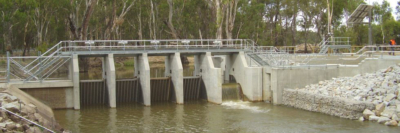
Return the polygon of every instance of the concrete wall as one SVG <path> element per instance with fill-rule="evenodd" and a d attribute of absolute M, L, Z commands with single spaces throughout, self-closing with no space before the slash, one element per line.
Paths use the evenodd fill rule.
<path fill-rule="evenodd" d="M 57 83 L 51 82 L 45 82 L 39 83 L 41 82 L 25 84 L 27 83 L 16 83 L 9 85 L 21 90 L 25 93 L 45 104 L 51 108 L 56 109 L 70 108 L 74 108 L 74 103 L 73 86 L 73 82 L 69 81 L 57 81 Z"/>
<path fill-rule="evenodd" d="M 171 79 L 173 83 L 176 98 L 176 102 L 179 104 L 183 104 L 184 103 L 183 86 L 183 69 L 181 60 L 180 55 L 180 53 L 175 53 L 175 54 L 167 56 L 165 62 L 165 75 L 167 76 L 171 76 Z"/>
<path fill-rule="evenodd" d="M 59 109 L 74 108 L 73 99 L 73 88 L 71 87 L 66 88 L 62 87 L 58 87 L 60 88 L 38 88 L 20 89 L 23 91 L 33 97 L 37 99 L 48 106 L 53 109 Z"/>
<path fill-rule="evenodd" d="M 215 68 L 214 65 L 210 52 L 208 52 L 205 54 L 200 55 L 198 62 L 200 64 L 198 64 L 200 71 L 199 73 L 202 77 L 203 82 L 204 82 L 207 93 L 208 101 L 213 103 L 220 104 L 222 103 L 222 83 L 223 83 L 221 79 L 222 79 L 222 70 L 219 68 Z"/>
<path fill-rule="evenodd" d="M 260 67 L 249 67 L 247 64 L 244 53 L 242 52 L 237 53 L 239 54 L 233 54 L 230 59 L 231 63 L 230 75 L 233 75 L 238 83 L 240 83 L 243 92 L 246 97 L 251 101 L 262 101 L 263 97 L 262 96 L 263 92 L 262 91 L 262 68 Z"/>
<path fill-rule="evenodd" d="M 194 68 L 193 75 L 196 76 L 200 76 L 200 55 L 194 55 Z"/>
<path fill-rule="evenodd" d="M 306 92 L 292 89 L 285 89 L 283 92 L 283 104 L 289 106 L 315 112 L 318 112 L 343 118 L 353 119 L 357 119 L 361 117 L 364 110 L 367 109 L 373 110 L 375 107 L 373 103 L 364 102 L 356 101 L 349 99 L 334 97 L 327 96 L 316 94 Z"/>
<path fill-rule="evenodd" d="M 388 59 L 366 59 L 358 65 L 331 65 L 308 67 L 310 66 L 304 67 L 292 67 L 284 68 L 272 67 L 268 67 L 264 68 L 266 74 L 271 74 L 271 79 L 270 81 L 271 85 L 271 89 L 273 92 L 273 104 L 282 104 L 282 99 L 283 89 L 288 88 L 302 88 L 310 84 L 315 84 L 323 80 L 329 80 L 335 77 L 349 77 L 353 76 L 357 74 L 369 73 L 374 72 L 378 70 L 387 68 L 388 66 L 393 65 L 400 63 L 400 60 Z M 268 82 L 268 81 L 264 79 L 264 82 Z"/>
<path fill-rule="evenodd" d="M 32 104 L 36 106 L 38 111 L 41 116 L 48 121 L 55 121 L 55 119 L 53 111 L 50 107 L 44 104 L 38 100 L 34 98 L 28 94 L 21 90 L 17 87 L 12 85 L 11 84 L 7 90 L 7 92 L 8 92 L 14 96 L 15 96 L 20 99 L 20 100 L 26 104 Z"/>
<path fill-rule="evenodd" d="M 151 104 L 151 95 L 150 78 L 150 69 L 149 64 L 148 57 L 147 53 L 144 53 L 138 57 L 138 62 L 136 63 L 135 61 L 135 64 L 138 64 L 138 76 L 140 80 L 141 87 L 143 94 L 143 101 L 145 106 L 150 106 Z"/>
<path fill-rule="evenodd" d="M 105 68 L 103 68 L 106 72 L 106 80 L 108 92 L 109 98 L 109 105 L 111 108 L 115 108 L 116 106 L 116 78 L 115 71 L 114 58 L 113 54 L 108 54 L 108 55 L 105 59 Z"/>
<path fill-rule="evenodd" d="M 228 78 L 227 82 L 229 79 L 229 73 L 226 73 L 225 69 L 226 67 L 225 68 L 226 64 L 226 60 L 227 56 L 225 55 L 215 55 L 217 56 L 213 56 L 212 58 L 214 65 L 215 68 L 220 68 L 222 72 L 221 75 L 222 73 L 221 78 L 221 80 L 224 84 L 225 78 L 225 74 L 228 74 Z"/>
<path fill-rule="evenodd" d="M 263 101 L 268 102 L 272 102 L 272 96 L 273 94 L 271 88 L 271 73 L 267 73 L 267 71 L 268 71 L 266 67 L 263 68 L 262 76 L 263 80 L 262 78 L 263 83 L 262 87 L 263 97 Z"/>

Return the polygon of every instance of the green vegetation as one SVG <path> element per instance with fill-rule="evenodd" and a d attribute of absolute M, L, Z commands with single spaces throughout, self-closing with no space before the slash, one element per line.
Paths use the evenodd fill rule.
<path fill-rule="evenodd" d="M 0 32 L 0 54 L 4 54 L 6 50 L 22 50 L 25 56 L 27 49 L 36 49 L 43 52 L 61 40 L 111 40 L 124 39 L 128 40 L 155 39 L 212 39 L 216 38 L 229 39 L 233 38 L 250 39 L 256 41 L 258 45 L 290 46 L 307 43 L 315 44 L 321 41 L 328 33 L 330 29 L 336 36 L 351 37 L 353 45 L 365 45 L 368 40 L 368 25 L 354 25 L 348 28 L 343 22 L 344 16 L 348 16 L 365 0 L 0 0 L 0 6 L 2 10 Z M 389 3 L 385 0 L 381 3 L 374 3 L 373 20 L 373 43 L 386 43 L 389 38 L 399 38 L 400 30 L 400 22 L 393 17 Z M 399 14 L 400 8 L 396 8 Z"/>
<path fill-rule="evenodd" d="M 0 60 L 0 66 L 2 66 L 6 64 L 6 61 L 4 60 Z"/>

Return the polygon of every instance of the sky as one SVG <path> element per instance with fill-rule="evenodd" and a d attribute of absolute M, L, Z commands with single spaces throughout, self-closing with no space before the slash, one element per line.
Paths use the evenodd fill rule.
<path fill-rule="evenodd" d="M 392 14 L 396 20 L 396 16 L 397 16 L 395 12 L 396 12 L 396 10 L 397 2 L 400 0 L 387 0 L 390 4 L 390 5 L 392 8 Z M 381 4 L 383 0 L 364 0 L 365 2 L 372 5 L 373 2 L 379 2 L 377 3 Z"/>

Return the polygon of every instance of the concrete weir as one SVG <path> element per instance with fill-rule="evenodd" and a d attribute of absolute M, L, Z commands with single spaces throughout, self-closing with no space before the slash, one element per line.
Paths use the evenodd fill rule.
<path fill-rule="evenodd" d="M 141 103 L 146 106 L 150 106 L 153 102 L 166 101 L 175 102 L 183 105 L 185 101 L 205 99 L 212 103 L 222 104 L 222 85 L 225 80 L 229 80 L 229 75 L 234 76 L 237 82 L 242 86 L 244 95 L 251 101 L 262 101 L 262 84 L 261 67 L 249 67 L 246 62 L 243 52 L 239 52 L 227 53 L 214 55 L 210 52 L 201 52 L 189 54 L 185 54 L 194 56 L 194 68 L 193 76 L 183 77 L 183 67 L 180 52 L 166 54 L 154 54 L 145 53 L 128 55 L 106 54 L 89 56 L 101 57 L 103 64 L 102 79 L 90 80 L 82 80 L 79 76 L 80 69 L 78 59 L 88 57 L 84 55 L 73 54 L 69 64 L 69 74 L 70 86 L 53 87 L 49 88 L 47 84 L 42 84 L 43 86 L 32 88 L 22 87 L 25 92 L 39 98 L 46 103 L 51 102 L 51 100 L 39 95 L 40 89 L 48 89 L 43 91 L 54 92 L 57 90 L 61 91 L 65 90 L 65 96 L 58 98 L 57 100 L 67 104 L 59 104 L 60 106 L 51 105 L 52 108 L 70 108 L 79 109 L 83 106 L 99 104 L 107 105 L 112 108 L 116 108 L 118 103 L 131 103 L 136 102 Z M 133 79 L 116 79 L 116 72 L 114 58 L 119 56 L 128 56 L 133 57 L 135 70 Z M 165 70 L 164 77 L 153 78 L 149 75 L 151 74 L 148 56 L 161 56 L 165 56 Z M 52 88 L 60 88 L 58 89 L 50 89 Z"/>
<path fill-rule="evenodd" d="M 336 77 L 352 76 L 379 70 L 395 64 L 400 63 L 400 59 L 396 56 L 385 57 L 382 55 L 371 58 L 361 55 L 357 58 L 343 54 L 347 58 L 332 57 L 325 55 L 309 55 L 305 56 L 293 54 L 295 58 L 325 58 L 340 59 L 336 63 L 361 63 L 351 65 L 333 64 L 331 60 L 319 60 L 315 62 L 322 65 L 285 64 L 281 65 L 273 64 L 273 56 L 263 55 L 262 47 L 255 46 L 253 41 L 239 39 L 235 40 L 121 40 L 71 41 L 61 42 L 53 47 L 50 51 L 31 62 L 17 62 L 23 57 L 8 58 L 7 81 L 11 84 L 19 84 L 18 88 L 48 104 L 52 108 L 70 108 L 79 109 L 83 106 L 95 104 L 103 104 L 115 109 L 119 103 L 128 103 L 137 102 L 150 107 L 152 103 L 162 101 L 175 102 L 183 105 L 186 101 L 204 99 L 212 103 L 222 104 L 222 84 L 232 79 L 241 86 L 243 94 L 249 101 L 266 101 L 282 105 L 284 88 L 298 88 Z M 80 76 L 79 58 L 95 57 L 102 59 L 102 78 L 94 80 L 87 80 Z M 134 63 L 134 74 L 132 79 L 117 79 L 115 61 L 119 57 L 133 57 Z M 165 70 L 162 77 L 151 77 L 149 59 L 152 55 L 165 58 Z M 184 68 L 182 63 L 181 56 L 194 56 L 194 65 L 193 76 L 184 76 Z M 68 78 L 63 81 L 54 80 L 51 73 L 57 70 L 62 71 L 66 68 L 59 64 L 65 63 L 68 67 Z M 45 96 L 54 93 L 58 95 Z M 292 57 L 287 57 L 289 61 Z M 68 82 L 67 87 L 64 82 Z M 63 50 L 54 50 L 59 48 Z M 280 64 L 283 62 L 274 62 Z"/>

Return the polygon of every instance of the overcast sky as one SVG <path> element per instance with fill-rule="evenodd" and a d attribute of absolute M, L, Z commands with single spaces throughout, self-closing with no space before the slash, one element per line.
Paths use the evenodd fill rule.
<path fill-rule="evenodd" d="M 392 14 L 395 18 L 396 20 L 396 13 L 395 15 L 397 3 L 399 0 L 387 0 L 390 4 L 391 8 L 392 6 L 392 12 L 393 10 Z M 383 0 L 364 0 L 365 2 L 372 5 L 373 2 L 379 2 L 377 3 L 381 4 Z"/>

